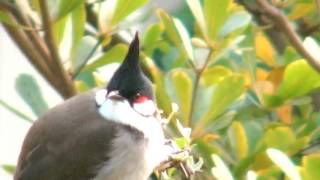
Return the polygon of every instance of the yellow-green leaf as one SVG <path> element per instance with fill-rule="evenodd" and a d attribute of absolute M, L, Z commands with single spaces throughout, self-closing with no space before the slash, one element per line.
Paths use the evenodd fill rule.
<path fill-rule="evenodd" d="M 116 5 L 113 16 L 111 22 L 112 25 L 116 25 L 117 24 L 123 19 L 136 10 L 148 2 L 148 0 L 117 0 Z"/>
<path fill-rule="evenodd" d="M 284 99 L 288 99 L 297 97 L 302 96 L 315 89 L 320 87 L 320 74 L 315 70 L 304 60 L 298 60 L 288 65 L 285 70 L 283 79 L 281 84 L 279 88 L 278 95 L 282 97 Z"/>
<path fill-rule="evenodd" d="M 265 144 L 269 147 L 275 148 L 286 152 L 291 146 L 294 142 L 296 138 L 291 129 L 287 127 L 276 127 L 268 130 L 265 134 L 263 140 Z"/>
<path fill-rule="evenodd" d="M 202 121 L 206 124 L 210 121 L 213 120 L 224 112 L 228 106 L 234 102 L 244 91 L 244 79 L 242 75 L 229 75 L 231 76 L 227 76 L 217 84 L 214 90 L 208 112 L 207 112 L 201 120 Z"/>
<path fill-rule="evenodd" d="M 309 13 L 314 11 L 316 6 L 315 6 L 314 2 L 310 2 L 312 3 L 303 3 L 295 4 L 293 10 L 289 13 L 288 18 L 292 20 L 296 20 L 304 17 L 309 14 Z"/>
<path fill-rule="evenodd" d="M 211 40 L 214 41 L 215 41 L 222 26 L 225 22 L 229 15 L 229 9 L 231 5 L 232 1 L 233 0 L 204 0 L 204 11 L 207 28 L 208 35 Z"/>
<path fill-rule="evenodd" d="M 246 133 L 244 128 L 240 122 L 235 121 L 235 122 L 232 123 L 228 131 L 228 137 L 232 148 L 235 153 L 238 160 L 245 158 L 248 154 L 248 145 Z"/>
<path fill-rule="evenodd" d="M 181 121 L 184 126 L 188 126 L 188 121 L 191 102 L 192 90 L 192 81 L 188 74 L 182 70 L 181 69 L 177 69 L 169 74 L 169 78 L 170 84 L 167 84 L 168 92 L 169 95 L 175 103 L 176 102 L 179 106 L 179 110 L 180 108 L 179 114 L 181 118 Z"/>
<path fill-rule="evenodd" d="M 320 165 L 320 153 L 316 153 L 318 154 L 313 154 L 305 156 L 302 159 L 302 171 L 301 169 L 302 175 L 304 180 L 313 180 L 320 179 L 320 173 L 319 169 Z"/>
<path fill-rule="evenodd" d="M 275 51 L 273 48 L 273 47 L 269 41 L 262 33 L 258 33 L 255 38 L 255 48 L 257 57 L 263 62 L 270 66 L 274 66 L 275 64 L 274 55 L 275 57 Z"/>
<path fill-rule="evenodd" d="M 218 65 L 216 66 L 210 67 L 205 69 L 202 76 L 202 80 L 205 86 L 207 87 L 217 83 L 225 77 L 231 75 L 232 73 L 233 72 L 229 69 L 223 66 Z"/>
<path fill-rule="evenodd" d="M 64 0 L 60 0 L 59 3 L 59 10 L 58 15 L 56 19 L 59 19 L 65 16 L 72 11 L 77 8 L 81 5 L 84 5 L 84 0 L 67 0 L 69 1 Z"/>

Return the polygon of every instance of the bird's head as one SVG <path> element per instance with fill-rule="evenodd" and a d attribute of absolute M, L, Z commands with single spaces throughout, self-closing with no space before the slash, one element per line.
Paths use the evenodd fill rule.
<path fill-rule="evenodd" d="M 134 39 L 130 44 L 128 52 L 124 60 L 120 66 L 115 72 L 106 88 L 101 90 L 97 92 L 96 97 L 96 102 L 99 108 L 103 108 L 103 104 L 107 102 L 120 103 L 127 103 L 131 108 L 139 113 L 139 114 L 147 116 L 155 114 L 156 109 L 154 99 L 154 94 L 151 82 L 143 73 L 139 63 L 139 38 L 137 32 Z"/>

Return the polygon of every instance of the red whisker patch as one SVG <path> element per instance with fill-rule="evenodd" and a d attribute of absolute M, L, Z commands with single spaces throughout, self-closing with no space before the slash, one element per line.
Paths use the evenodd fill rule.
<path fill-rule="evenodd" d="M 134 103 L 142 103 L 150 99 L 147 98 L 149 97 L 144 96 L 141 96 L 137 97 L 134 101 Z"/>

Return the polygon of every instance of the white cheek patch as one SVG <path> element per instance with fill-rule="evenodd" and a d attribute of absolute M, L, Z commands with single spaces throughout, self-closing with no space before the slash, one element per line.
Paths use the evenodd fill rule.
<path fill-rule="evenodd" d="M 154 136 L 157 138 L 163 139 L 164 137 L 163 132 L 160 121 L 153 116 L 144 116 L 140 114 L 130 106 L 130 105 L 127 100 L 119 101 L 118 101 L 110 99 L 106 99 L 99 108 L 98 110 L 100 115 L 105 118 L 105 119 L 123 124 L 128 125 L 135 128 L 144 134 L 145 138 L 150 138 Z"/>
<path fill-rule="evenodd" d="M 97 105 L 100 106 L 103 104 L 106 99 L 107 93 L 108 93 L 106 89 L 102 89 L 96 92 L 95 100 Z"/>
<path fill-rule="evenodd" d="M 134 103 L 133 106 L 134 110 L 141 114 L 141 115 L 145 116 L 149 116 L 154 115 L 156 111 L 156 107 L 153 101 L 149 100 L 146 100 L 146 101 L 139 103 Z"/>

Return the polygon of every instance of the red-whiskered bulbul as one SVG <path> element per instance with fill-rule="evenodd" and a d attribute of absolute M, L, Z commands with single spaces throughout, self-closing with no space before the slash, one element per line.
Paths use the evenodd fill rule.
<path fill-rule="evenodd" d="M 157 165 L 168 158 L 173 149 L 171 145 L 165 139 L 154 98 L 154 94 L 151 83 L 143 73 L 139 64 L 139 40 L 137 34 L 129 47 L 126 57 L 109 82 L 106 89 L 94 90 L 76 96 L 51 109 L 38 119 L 31 127 L 24 141 L 19 158 L 14 180 L 87 180 L 91 179 L 98 180 L 146 180 Z"/>

